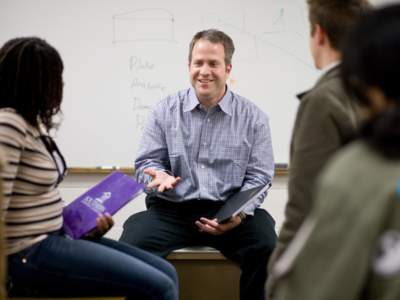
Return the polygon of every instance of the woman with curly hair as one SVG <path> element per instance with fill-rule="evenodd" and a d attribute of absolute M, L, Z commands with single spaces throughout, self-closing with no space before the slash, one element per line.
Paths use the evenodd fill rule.
<path fill-rule="evenodd" d="M 97 222 L 97 229 L 82 239 L 72 240 L 66 237 L 61 229 L 63 221 L 62 215 L 63 203 L 57 186 L 61 181 L 66 170 L 65 162 L 55 143 L 47 132 L 59 125 L 52 120 L 60 111 L 63 88 L 63 63 L 57 51 L 45 41 L 38 38 L 17 38 L 7 42 L 0 50 L 0 151 L 5 157 L 5 164 L 1 172 L 3 197 L 2 203 L 8 260 L 9 296 L 61 297 L 72 296 L 125 296 L 129 299 L 178 299 L 177 278 L 174 268 L 166 261 L 129 245 L 102 237 L 114 225 L 110 215 L 99 215 Z"/>

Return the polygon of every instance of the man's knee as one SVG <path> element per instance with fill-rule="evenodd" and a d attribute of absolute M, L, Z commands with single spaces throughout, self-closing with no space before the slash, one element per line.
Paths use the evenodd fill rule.
<path fill-rule="evenodd" d="M 120 241 L 140 248 L 139 245 L 141 239 L 142 241 L 142 236 L 146 231 L 142 229 L 145 227 L 145 226 L 143 222 L 145 219 L 144 214 L 145 216 L 145 212 L 140 212 L 133 215 L 132 215 L 124 222 L 123 227 L 123 231 L 119 240 Z"/>

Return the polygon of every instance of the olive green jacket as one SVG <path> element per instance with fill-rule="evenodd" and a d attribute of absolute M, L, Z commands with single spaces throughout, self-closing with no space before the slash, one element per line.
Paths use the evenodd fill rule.
<path fill-rule="evenodd" d="M 279 234 L 275 250 L 269 259 L 269 269 L 285 249 L 311 209 L 313 202 L 311 195 L 315 179 L 324 165 L 334 152 L 354 138 L 358 133 L 361 121 L 361 110 L 345 92 L 341 82 L 340 73 L 340 64 L 327 72 L 319 79 L 312 90 L 298 96 L 301 101 L 297 114 L 292 136 L 290 156 L 290 163 L 288 185 L 288 200 L 285 212 L 285 220 Z M 273 287 L 271 282 L 267 282 L 267 295 Z"/>
<path fill-rule="evenodd" d="M 353 300 L 357 299 L 370 300 L 400 300 L 400 159 L 394 160 L 386 159 L 361 141 L 357 141 L 336 155 L 322 175 L 321 181 L 318 180 L 315 198 L 315 205 L 306 223 L 312 223 L 313 230 L 308 231 L 307 226 L 302 227 L 285 252 L 274 266 L 270 274 L 276 282 L 273 300 L 296 299 L 319 300 Z M 307 231 L 311 233 L 307 238 Z"/>

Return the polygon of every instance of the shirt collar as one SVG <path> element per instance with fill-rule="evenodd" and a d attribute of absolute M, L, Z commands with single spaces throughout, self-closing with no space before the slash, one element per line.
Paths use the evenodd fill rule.
<path fill-rule="evenodd" d="M 187 100 L 184 104 L 184 110 L 185 112 L 190 111 L 194 109 L 200 104 L 198 99 L 196 95 L 193 87 L 189 89 L 188 96 L 188 102 Z"/>
<path fill-rule="evenodd" d="M 222 111 L 229 115 L 231 115 L 231 104 L 232 94 L 228 86 L 226 84 L 226 91 L 223 97 L 218 103 L 217 105 L 219 105 Z M 193 87 L 189 88 L 188 99 L 184 106 L 184 110 L 185 112 L 190 111 L 197 107 L 200 103 L 196 95 Z"/>
<path fill-rule="evenodd" d="M 330 64 L 321 70 L 321 72 L 319 78 L 321 78 L 331 70 L 340 64 L 340 61 L 335 61 L 337 62 L 334 62 Z"/>
<path fill-rule="evenodd" d="M 231 110 L 232 110 L 231 106 L 232 98 L 232 94 L 228 86 L 226 84 L 226 91 L 223 97 L 219 102 L 218 104 L 220 107 L 222 111 L 231 116 Z"/>

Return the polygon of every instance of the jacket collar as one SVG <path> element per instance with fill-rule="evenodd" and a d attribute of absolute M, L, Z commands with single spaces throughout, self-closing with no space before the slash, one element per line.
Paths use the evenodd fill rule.
<path fill-rule="evenodd" d="M 337 63 L 332 67 L 325 71 L 322 75 L 317 81 L 313 88 L 304 92 L 297 94 L 297 97 L 300 101 L 302 97 L 308 93 L 322 82 L 331 78 L 337 77 L 340 76 L 340 63 Z"/>

